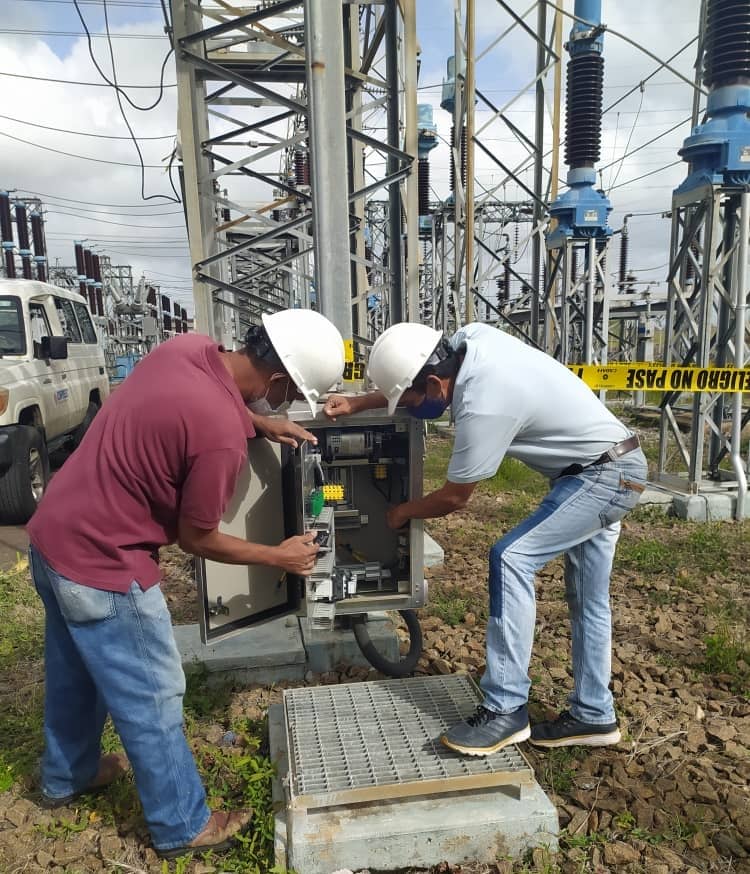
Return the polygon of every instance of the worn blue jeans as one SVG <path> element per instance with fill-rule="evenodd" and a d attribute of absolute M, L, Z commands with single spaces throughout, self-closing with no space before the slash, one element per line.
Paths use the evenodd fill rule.
<path fill-rule="evenodd" d="M 559 554 L 565 553 L 565 586 L 571 627 L 574 688 L 568 700 L 570 712 L 577 719 L 592 724 L 606 724 L 616 720 L 609 686 L 611 671 L 611 614 L 609 596 L 609 580 L 622 517 L 637 504 L 647 477 L 647 462 L 641 450 L 634 450 L 614 462 L 590 467 L 578 474 L 558 478 L 551 483 L 551 489 L 535 512 L 492 546 L 489 559 L 490 616 L 487 628 L 487 667 L 481 682 L 487 708 L 499 712 L 510 712 L 527 703 L 530 684 L 528 673 L 535 627 L 535 573 Z"/>
<path fill-rule="evenodd" d="M 144 591 L 135 583 L 125 595 L 80 585 L 56 573 L 32 545 L 30 559 L 34 582 L 46 610 L 44 751 L 41 764 L 42 792 L 56 799 L 84 789 L 96 775 L 100 756 L 100 739 L 106 716 L 109 712 L 131 763 L 146 822 L 156 848 L 169 849 L 186 845 L 204 829 L 210 816 L 205 793 L 183 730 L 182 702 L 186 684 L 167 606 L 159 585 Z"/>

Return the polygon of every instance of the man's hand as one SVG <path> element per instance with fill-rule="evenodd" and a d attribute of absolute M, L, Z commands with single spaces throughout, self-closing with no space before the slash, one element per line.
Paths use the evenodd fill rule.
<path fill-rule="evenodd" d="M 303 535 L 298 535 L 287 539 L 274 549 L 273 565 L 291 573 L 303 576 L 308 575 L 314 567 L 319 547 L 314 541 L 315 532 L 309 532 Z"/>
<path fill-rule="evenodd" d="M 300 442 L 308 441 L 317 446 L 317 439 L 313 434 L 294 422 L 282 417 L 268 417 L 250 413 L 257 434 L 274 442 L 289 445 L 296 449 Z"/>
<path fill-rule="evenodd" d="M 345 416 L 354 414 L 357 410 L 355 409 L 354 398 L 340 395 L 333 395 L 328 398 L 324 407 L 324 414 L 334 422 L 338 416 Z"/>
<path fill-rule="evenodd" d="M 386 514 L 386 521 L 389 527 L 393 530 L 399 530 L 409 523 L 410 516 L 404 510 L 405 505 L 401 504 L 390 508 Z"/>

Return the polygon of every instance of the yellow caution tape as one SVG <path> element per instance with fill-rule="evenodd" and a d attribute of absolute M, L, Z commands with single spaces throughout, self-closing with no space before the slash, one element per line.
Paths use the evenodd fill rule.
<path fill-rule="evenodd" d="M 569 369 L 586 383 L 592 390 L 688 392 L 704 392 L 725 393 L 750 392 L 750 368 L 721 367 L 667 366 L 636 362 L 628 364 L 596 365 L 568 365 Z"/>

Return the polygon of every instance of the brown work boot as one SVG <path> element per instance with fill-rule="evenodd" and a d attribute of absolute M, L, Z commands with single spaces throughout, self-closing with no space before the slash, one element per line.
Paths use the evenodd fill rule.
<path fill-rule="evenodd" d="M 157 854 L 163 859 L 173 859 L 192 852 L 222 852 L 230 848 L 236 836 L 244 830 L 252 819 L 253 808 L 231 812 L 221 811 L 216 811 L 212 813 L 204 830 L 187 845 L 180 847 L 164 850 L 156 849 Z"/>
<path fill-rule="evenodd" d="M 130 767 L 127 757 L 121 753 L 112 753 L 101 756 L 97 773 L 93 779 L 85 788 L 62 797 L 48 796 L 42 793 L 39 805 L 44 808 L 51 809 L 68 805 L 83 795 L 101 791 L 127 772 Z"/>

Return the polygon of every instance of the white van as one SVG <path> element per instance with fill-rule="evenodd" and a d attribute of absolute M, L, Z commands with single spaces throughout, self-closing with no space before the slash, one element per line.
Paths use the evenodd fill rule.
<path fill-rule="evenodd" d="M 0 278 L 0 524 L 23 524 L 29 520 L 42 496 L 49 477 L 49 452 L 68 441 L 79 442 L 109 392 L 109 384 L 105 360 L 85 298 L 78 293 L 34 280 Z"/>

